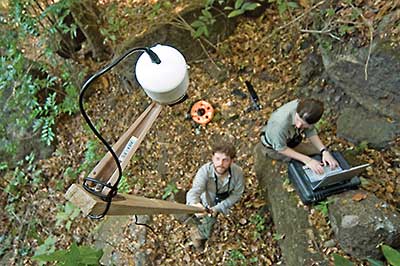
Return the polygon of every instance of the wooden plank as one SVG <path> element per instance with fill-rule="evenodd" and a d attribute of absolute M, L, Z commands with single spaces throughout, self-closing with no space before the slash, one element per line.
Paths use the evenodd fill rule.
<path fill-rule="evenodd" d="M 156 214 L 191 214 L 204 212 L 204 209 L 197 207 L 163 200 L 151 199 L 143 197 L 123 194 L 118 194 L 113 199 L 107 215 L 141 215 L 145 214 L 149 215 Z M 66 193 L 65 197 L 75 205 L 81 209 L 84 215 L 90 215 L 88 214 L 99 215 L 104 211 L 107 203 L 86 191 L 81 185 L 73 184 Z"/>
<path fill-rule="evenodd" d="M 134 122 L 113 146 L 113 149 L 120 160 L 122 169 L 126 167 L 135 152 L 161 111 L 162 107 L 159 103 L 152 102 L 146 109 Z M 113 186 L 118 176 L 118 171 L 114 160 L 110 152 L 107 152 L 106 154 L 90 173 L 89 177 L 105 182 L 109 182 Z M 106 187 L 102 194 L 106 195 L 110 191 Z"/>

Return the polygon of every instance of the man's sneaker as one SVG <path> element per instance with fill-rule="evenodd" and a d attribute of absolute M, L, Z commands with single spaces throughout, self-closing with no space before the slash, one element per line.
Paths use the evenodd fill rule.
<path fill-rule="evenodd" d="M 205 247 L 206 239 L 202 238 L 202 237 L 196 225 L 191 228 L 190 237 L 192 241 L 193 245 L 197 251 L 201 252 L 203 251 Z"/>
<path fill-rule="evenodd" d="M 206 244 L 206 239 L 194 239 L 196 240 L 192 240 L 193 245 L 198 252 L 200 252 L 204 251 Z"/>

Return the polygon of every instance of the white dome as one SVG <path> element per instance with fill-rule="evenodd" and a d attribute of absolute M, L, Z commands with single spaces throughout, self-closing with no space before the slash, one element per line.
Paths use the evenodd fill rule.
<path fill-rule="evenodd" d="M 180 100 L 186 93 L 188 83 L 188 78 L 187 67 L 185 59 L 181 53 L 173 47 L 164 45 L 157 45 L 151 48 L 152 51 L 157 54 L 161 62 L 160 64 L 153 63 L 149 55 L 145 52 L 140 56 L 136 64 L 135 73 L 138 81 L 145 91 L 147 95 L 157 102 L 168 104 L 174 103 Z"/>

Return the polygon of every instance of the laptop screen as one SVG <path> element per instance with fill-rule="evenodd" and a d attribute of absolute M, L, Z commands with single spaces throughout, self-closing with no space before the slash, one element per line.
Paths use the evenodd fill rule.
<path fill-rule="evenodd" d="M 317 183 L 312 185 L 313 190 L 319 189 L 320 188 L 329 186 L 335 184 L 340 183 L 344 181 L 349 180 L 354 177 L 358 175 L 363 171 L 366 170 L 364 169 L 370 165 L 368 164 L 363 164 L 349 169 L 341 170 L 329 175 L 325 176 L 321 181 Z"/>

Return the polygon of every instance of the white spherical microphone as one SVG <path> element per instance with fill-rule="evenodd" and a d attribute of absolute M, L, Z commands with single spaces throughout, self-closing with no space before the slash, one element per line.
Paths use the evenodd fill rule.
<path fill-rule="evenodd" d="M 158 44 L 150 49 L 158 56 L 161 62 L 159 64 L 152 62 L 152 61 L 148 53 L 142 53 L 139 58 L 136 64 L 135 71 L 137 80 L 144 90 L 147 95 L 153 100 L 159 103 L 171 105 L 177 103 L 186 97 L 187 88 L 189 84 L 188 69 L 185 58 L 178 50 L 171 46 L 163 45 Z"/>

